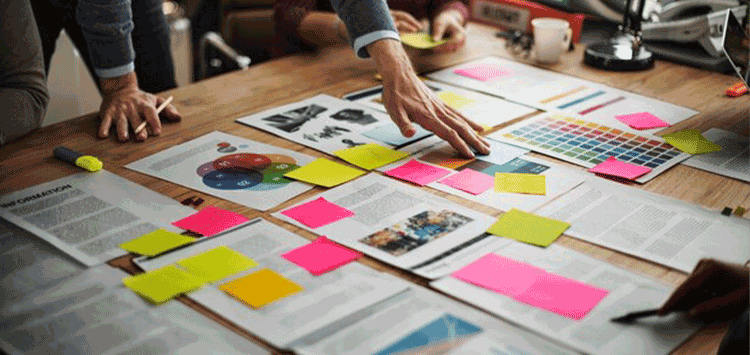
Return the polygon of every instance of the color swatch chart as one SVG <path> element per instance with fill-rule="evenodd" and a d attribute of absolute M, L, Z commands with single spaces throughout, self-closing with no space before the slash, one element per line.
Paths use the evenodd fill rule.
<path fill-rule="evenodd" d="M 690 156 L 655 137 L 648 137 L 587 121 L 557 114 L 547 114 L 521 122 L 487 136 L 495 140 L 519 146 L 589 168 L 596 166 L 611 156 L 632 164 L 649 167 L 653 171 L 635 180 L 640 183 L 645 182 Z"/>

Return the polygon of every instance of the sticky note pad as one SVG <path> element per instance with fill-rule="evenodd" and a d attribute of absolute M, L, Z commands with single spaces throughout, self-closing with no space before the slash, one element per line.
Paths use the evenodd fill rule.
<path fill-rule="evenodd" d="M 614 116 L 616 119 L 622 122 L 635 129 L 641 130 L 648 129 L 663 127 L 667 127 L 671 126 L 669 123 L 662 120 L 658 117 L 650 113 L 646 112 L 640 112 L 631 114 Z"/>
<path fill-rule="evenodd" d="M 221 280 L 229 276 L 254 267 L 258 265 L 254 260 L 226 246 L 220 246 L 191 257 L 179 260 L 177 264 L 185 269 L 190 273 L 208 282 L 213 282 Z"/>
<path fill-rule="evenodd" d="M 495 173 L 495 177 L 494 181 L 495 185 L 495 192 L 521 193 L 541 195 L 546 195 L 546 177 L 543 175 L 524 173 Z"/>
<path fill-rule="evenodd" d="M 317 228 L 345 218 L 353 216 L 354 212 L 329 202 L 325 198 L 321 197 L 317 199 L 294 207 L 281 212 L 281 214 L 285 215 L 311 228 Z"/>
<path fill-rule="evenodd" d="M 483 64 L 477 66 L 466 68 L 454 70 L 454 73 L 482 81 L 487 81 L 498 77 L 510 75 L 510 72 L 496 65 L 487 64 Z"/>
<path fill-rule="evenodd" d="M 329 240 L 324 236 L 317 239 L 311 243 L 288 252 L 282 255 L 282 257 L 306 269 L 312 274 L 316 276 L 326 273 L 362 257 L 362 254 L 339 245 Z"/>
<path fill-rule="evenodd" d="M 452 277 L 457 278 L 464 281 L 493 291 L 498 293 L 512 297 L 523 293 L 531 286 L 535 279 L 545 274 L 545 270 L 495 254 L 488 254 L 461 269 L 453 273 Z"/>
<path fill-rule="evenodd" d="M 495 235 L 513 239 L 530 244 L 546 247 L 559 237 L 570 225 L 567 223 L 529 213 L 516 209 L 512 209 L 499 218 L 497 222 L 491 226 L 488 232 Z"/>
<path fill-rule="evenodd" d="M 364 171 L 331 161 L 324 158 L 319 158 L 297 169 L 287 173 L 283 176 L 298 180 L 326 187 L 332 187 L 343 183 L 365 174 Z"/>
<path fill-rule="evenodd" d="M 220 286 L 220 289 L 243 302 L 255 308 L 259 308 L 265 305 L 292 294 L 302 291 L 302 287 L 281 275 L 269 269 L 264 269 Z"/>
<path fill-rule="evenodd" d="M 375 169 L 406 157 L 410 154 L 398 151 L 375 144 L 365 144 L 350 148 L 339 150 L 334 152 L 335 155 L 348 162 L 359 167 L 370 170 Z"/>
<path fill-rule="evenodd" d="M 609 292 L 606 290 L 591 286 L 578 281 L 547 273 L 538 278 L 521 294 L 515 297 L 517 301 L 548 310 L 563 316 L 574 319 L 581 319 L 587 315 Z"/>
<path fill-rule="evenodd" d="M 412 137 L 405 137 L 400 130 L 395 124 L 385 124 L 367 131 L 362 132 L 362 134 L 372 139 L 397 147 L 423 138 L 432 134 L 432 133 L 424 129 L 418 125 L 413 125 L 416 132 Z"/>
<path fill-rule="evenodd" d="M 737 216 L 742 217 L 744 214 L 746 210 L 745 208 L 741 207 L 738 206 L 734 211 L 734 214 Z"/>
<path fill-rule="evenodd" d="M 426 33 L 409 33 L 407 34 L 403 34 L 400 36 L 403 44 L 414 48 L 423 49 L 428 49 L 436 47 L 443 44 L 447 42 L 446 40 L 433 41 L 432 36 Z"/>
<path fill-rule="evenodd" d="M 688 129 L 679 132 L 662 135 L 662 138 L 666 140 L 668 143 L 684 152 L 691 154 L 701 154 L 719 151 L 723 148 L 720 146 L 706 139 L 701 133 L 701 132 L 695 129 Z"/>
<path fill-rule="evenodd" d="M 475 195 L 479 195 L 492 187 L 494 183 L 494 180 L 492 176 L 470 169 L 463 169 L 457 173 L 449 176 L 439 181 L 440 183 Z"/>
<path fill-rule="evenodd" d="M 438 168 L 412 159 L 412 160 L 396 168 L 386 171 L 385 174 L 393 177 L 412 182 L 421 186 L 431 183 L 449 174 L 449 170 Z"/>
<path fill-rule="evenodd" d="M 188 244 L 192 243 L 196 240 L 191 237 L 185 236 L 162 229 L 159 229 L 143 235 L 120 245 L 121 248 L 137 254 L 149 256 L 155 256 L 169 250 Z"/>
<path fill-rule="evenodd" d="M 192 291 L 199 288 L 203 285 L 203 281 L 197 277 L 172 265 L 170 265 L 142 274 L 123 278 L 124 285 L 136 293 L 155 304 L 160 304 L 175 297 L 175 296 Z"/>
<path fill-rule="evenodd" d="M 620 161 L 613 157 L 609 157 L 608 159 L 589 170 L 590 172 L 607 175 L 620 177 L 633 180 L 652 171 L 652 169 L 647 167 L 632 164 Z"/>
<path fill-rule="evenodd" d="M 440 99 L 448 105 L 457 110 L 459 110 L 465 107 L 476 103 L 476 101 L 462 95 L 457 94 L 449 91 L 442 91 L 436 94 Z"/>
<path fill-rule="evenodd" d="M 172 224 L 180 228 L 195 232 L 207 237 L 212 236 L 245 222 L 249 220 L 243 215 L 211 206 L 207 207 L 194 214 L 187 217 Z"/>

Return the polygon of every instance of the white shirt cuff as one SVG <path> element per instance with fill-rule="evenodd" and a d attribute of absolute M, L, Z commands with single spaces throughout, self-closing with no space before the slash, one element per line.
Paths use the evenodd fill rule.
<path fill-rule="evenodd" d="M 134 71 L 134 64 L 135 63 L 131 62 L 125 65 L 112 68 L 105 69 L 95 68 L 94 70 L 96 75 L 100 78 L 104 79 L 122 76 L 129 73 Z"/>
<path fill-rule="evenodd" d="M 353 43 L 353 47 L 355 52 L 359 58 L 369 58 L 370 56 L 367 51 L 366 46 L 372 43 L 382 39 L 394 39 L 400 41 L 399 33 L 391 30 L 379 30 L 360 36 L 355 39 Z"/>

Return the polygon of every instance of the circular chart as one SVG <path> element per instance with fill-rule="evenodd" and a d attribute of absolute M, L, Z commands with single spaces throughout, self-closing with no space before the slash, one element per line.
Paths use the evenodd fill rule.
<path fill-rule="evenodd" d="M 227 190 L 267 191 L 277 189 L 282 187 L 291 181 L 283 177 L 284 174 L 298 167 L 294 158 L 285 155 L 275 154 L 237 153 L 222 156 L 199 166 L 196 171 L 197 175 L 201 177 L 204 184 L 214 189 Z M 226 143 L 222 143 L 218 148 L 218 152 L 233 152 L 237 149 Z"/>

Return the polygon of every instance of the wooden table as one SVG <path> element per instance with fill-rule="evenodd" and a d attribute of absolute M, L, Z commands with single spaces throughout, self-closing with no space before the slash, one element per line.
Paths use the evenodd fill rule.
<path fill-rule="evenodd" d="M 349 48 L 335 47 L 312 54 L 298 55 L 254 66 L 250 70 L 228 74 L 173 90 L 162 95 L 175 95 L 174 104 L 185 117 L 180 123 L 165 124 L 162 135 L 142 143 L 131 142 L 121 143 L 114 139 L 100 140 L 96 138 L 98 123 L 95 113 L 48 127 L 0 149 L 0 195 L 80 172 L 78 168 L 52 158 L 52 148 L 61 145 L 97 157 L 104 162 L 106 169 L 153 190 L 178 200 L 199 194 L 209 204 L 241 213 L 250 218 L 261 216 L 309 239 L 315 238 L 313 234 L 277 220 L 269 214 L 320 192 L 323 188 L 316 188 L 267 212 L 257 211 L 123 168 L 126 164 L 216 130 L 320 157 L 325 155 L 300 145 L 234 122 L 235 118 L 324 93 L 339 97 L 347 93 L 379 84 L 374 79 L 375 68 L 372 61 L 356 59 Z M 702 131 L 716 127 L 748 136 L 750 103 L 747 97 L 729 98 L 724 96 L 723 90 L 738 81 L 737 76 L 705 71 L 659 60 L 651 70 L 630 73 L 608 72 L 585 66 L 582 61 L 584 47 L 579 45 L 574 51 L 564 54 L 561 62 L 545 68 L 699 110 L 698 115 L 664 131 L 664 133 L 689 128 L 696 128 Z M 750 184 L 681 165 L 677 165 L 646 184 L 633 186 L 718 211 L 727 206 L 750 206 Z M 415 66 L 422 73 L 488 55 L 513 58 L 505 49 L 503 41 L 494 37 L 496 29 L 471 23 L 467 46 L 455 53 L 443 54 L 413 53 Z M 557 243 L 675 286 L 686 278 L 684 273 L 571 238 L 562 236 Z M 676 350 L 674 354 L 713 354 L 728 326 L 724 324 L 704 328 Z M 402 277 L 422 285 L 427 285 L 426 280 L 385 265 L 370 258 L 363 258 L 364 264 Z M 179 297 L 182 301 L 273 351 L 268 344 L 220 319 L 185 297 Z M 500 215 L 501 211 L 429 189 L 433 193 L 494 216 Z M 138 271 L 127 256 L 109 263 L 132 272 Z"/>

